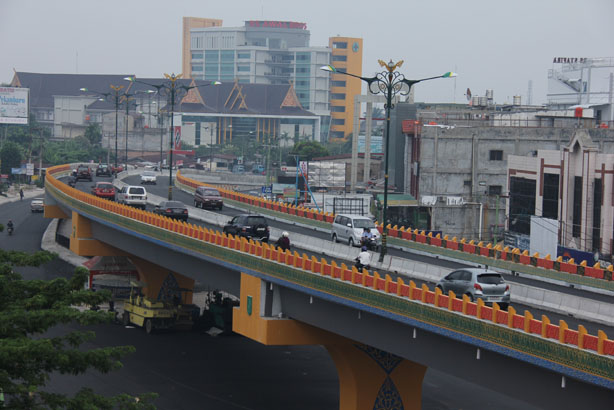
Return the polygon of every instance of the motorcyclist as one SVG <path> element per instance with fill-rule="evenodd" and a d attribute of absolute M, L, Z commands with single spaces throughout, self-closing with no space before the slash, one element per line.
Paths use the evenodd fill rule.
<path fill-rule="evenodd" d="M 9 220 L 7 224 L 7 229 L 9 233 L 10 234 L 11 234 L 14 228 L 14 226 L 13 221 L 9 219 Z"/>
<path fill-rule="evenodd" d="M 369 242 L 374 236 L 369 227 L 364 227 L 363 230 L 361 237 L 361 245 L 364 246 L 368 246 Z"/>
<path fill-rule="evenodd" d="M 284 251 L 288 250 L 290 249 L 290 245 L 289 234 L 287 231 L 284 231 L 281 237 L 276 241 L 276 245 Z"/>
<path fill-rule="evenodd" d="M 371 256 L 366 246 L 362 246 L 361 251 L 356 259 L 356 265 L 355 265 L 358 270 L 361 271 L 364 269 L 370 270 L 370 264 Z"/>

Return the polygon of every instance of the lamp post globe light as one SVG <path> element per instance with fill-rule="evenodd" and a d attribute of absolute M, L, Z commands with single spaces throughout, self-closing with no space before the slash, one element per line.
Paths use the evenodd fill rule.
<path fill-rule="evenodd" d="M 409 94 L 413 85 L 420 82 L 435 79 L 456 77 L 457 73 L 447 72 L 442 75 L 414 80 L 406 79 L 404 75 L 395 70 L 403 64 L 403 59 L 395 63 L 391 60 L 387 63 L 378 59 L 378 63 L 385 69 L 381 72 L 377 73 L 372 77 L 364 77 L 338 70 L 331 65 L 323 66 L 319 69 L 337 74 L 346 75 L 357 78 L 367 83 L 369 90 L 374 94 L 383 94 L 386 99 L 385 109 L 386 115 L 385 150 L 384 156 L 385 160 L 384 181 L 384 200 L 382 218 L 383 231 L 382 232 L 382 243 L 381 250 L 378 261 L 382 263 L 387 252 L 387 204 L 388 188 L 389 148 L 390 126 L 390 112 L 393 107 L 392 99 L 397 96 L 404 96 Z"/>
<path fill-rule="evenodd" d="M 168 199 L 172 200 L 173 179 L 172 178 L 173 162 L 174 130 L 174 110 L 176 98 L 181 94 L 186 93 L 192 89 L 212 85 L 219 85 L 222 83 L 218 81 L 213 81 L 209 83 L 200 85 L 186 86 L 177 82 L 183 75 L 171 73 L 170 75 L 165 73 L 164 76 L 167 81 L 162 83 L 159 85 L 155 85 L 142 81 L 136 79 L 136 77 L 129 77 L 123 78 L 129 81 L 146 85 L 156 88 L 159 93 L 164 93 L 169 98 L 171 107 L 170 116 L 170 128 L 169 132 L 170 136 L 169 149 L 169 182 Z"/>
<path fill-rule="evenodd" d="M 110 88 L 114 91 L 104 93 L 102 92 L 90 90 L 87 88 L 80 88 L 80 92 L 87 92 L 96 94 L 102 96 L 106 100 L 110 99 L 114 103 L 115 109 L 115 147 L 114 166 L 117 170 L 118 162 L 118 114 L 120 102 L 120 98 L 124 95 L 119 92 L 125 87 L 122 85 L 118 86 L 110 85 Z"/>

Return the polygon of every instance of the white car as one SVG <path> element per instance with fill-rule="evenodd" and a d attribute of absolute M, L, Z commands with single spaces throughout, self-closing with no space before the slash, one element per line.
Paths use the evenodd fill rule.
<path fill-rule="evenodd" d="M 141 186 L 124 186 L 117 192 L 116 197 L 116 202 L 123 204 L 137 207 L 142 209 L 146 209 L 147 194 L 145 188 Z"/>
<path fill-rule="evenodd" d="M 155 173 L 152 171 L 144 171 L 141 175 L 141 184 L 156 184 L 157 177 Z"/>
<path fill-rule="evenodd" d="M 44 200 L 41 198 L 36 198 L 31 201 L 31 212 L 44 212 Z"/>

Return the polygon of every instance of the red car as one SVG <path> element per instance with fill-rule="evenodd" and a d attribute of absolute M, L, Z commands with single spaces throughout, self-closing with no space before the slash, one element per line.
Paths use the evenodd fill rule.
<path fill-rule="evenodd" d="M 101 198 L 112 200 L 115 200 L 115 188 L 112 183 L 108 182 L 98 182 L 92 186 L 91 194 Z"/>

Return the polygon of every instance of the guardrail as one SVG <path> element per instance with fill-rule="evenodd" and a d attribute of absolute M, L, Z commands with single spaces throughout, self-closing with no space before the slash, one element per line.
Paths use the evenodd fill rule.
<path fill-rule="evenodd" d="M 47 192 L 57 200 L 80 211 L 153 238 L 220 260 L 235 264 L 240 268 L 263 274 L 391 313 L 400 320 L 409 318 L 418 327 L 427 324 L 444 334 L 453 333 L 492 344 L 496 349 L 502 346 L 512 350 L 502 353 L 515 356 L 519 351 L 527 355 L 525 360 L 532 361 L 537 358 L 555 366 L 543 365 L 580 378 L 594 378 L 590 382 L 614 389 L 614 340 L 609 339 L 601 329 L 597 335 L 590 335 L 582 324 L 574 331 L 562 320 L 553 325 L 545 314 L 538 321 L 528 310 L 519 315 L 512 306 L 503 312 L 496 303 L 491 308 L 480 301 L 472 303 L 465 294 L 461 300 L 451 292 L 446 296 L 437 289 L 433 292 L 425 285 L 417 287 L 412 280 L 407 284 L 400 278 L 393 281 L 389 275 L 381 277 L 378 272 L 359 271 L 355 268 L 296 252 L 282 251 L 268 244 L 230 235 L 126 206 L 79 191 L 60 182 L 54 176 L 66 171 L 69 166 L 59 166 L 48 169 Z"/>
<path fill-rule="evenodd" d="M 537 252 L 530 256 L 528 251 L 497 245 L 454 237 L 435 235 L 414 229 L 388 225 L 388 240 L 390 244 L 412 248 L 423 251 L 486 265 L 560 281 L 607 290 L 614 291 L 613 273 L 614 264 L 604 269 L 598 263 L 589 267 L 584 261 L 578 265 L 573 260 L 563 261 L 562 257 L 552 260 L 550 254 L 542 258 Z M 321 212 L 306 208 L 283 204 L 247 194 L 234 192 L 231 187 L 217 187 L 224 198 L 236 202 L 241 205 L 266 210 L 265 213 L 276 212 L 286 215 L 286 218 L 321 227 L 329 228 L 334 219 L 334 214 Z M 215 186 L 180 175 L 179 171 L 176 176 L 176 183 L 193 189 L 199 186 Z M 378 230 L 383 231 L 383 225 L 378 223 Z"/>

